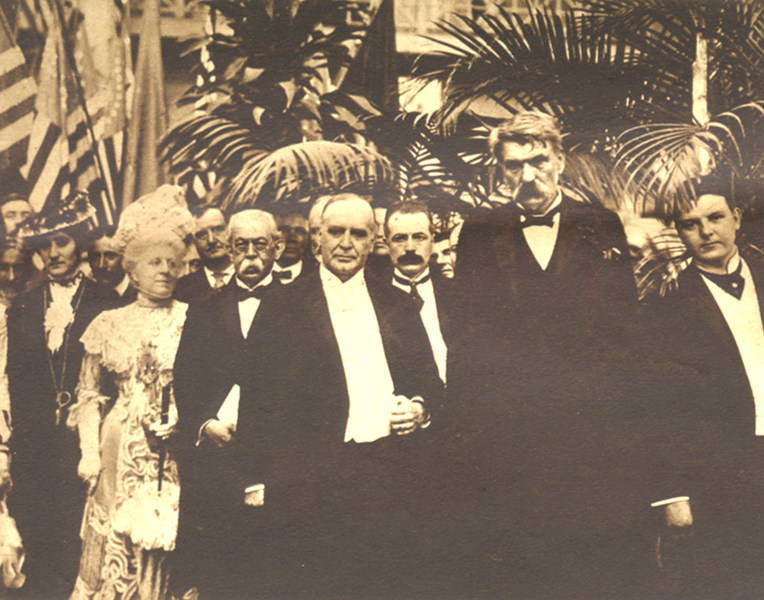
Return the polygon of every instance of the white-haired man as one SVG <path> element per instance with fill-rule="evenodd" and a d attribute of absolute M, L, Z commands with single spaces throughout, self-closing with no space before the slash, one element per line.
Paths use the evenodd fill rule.
<path fill-rule="evenodd" d="M 259 325 L 261 299 L 281 285 L 272 277 L 273 266 L 285 247 L 272 214 L 258 210 L 246 210 L 232 215 L 229 223 L 230 237 L 227 250 L 232 257 L 236 275 L 218 293 L 190 306 L 175 363 L 175 390 L 180 418 L 178 432 L 181 453 L 180 468 L 184 483 L 181 498 L 181 517 L 178 542 L 179 567 L 178 582 L 190 587 L 195 585 L 203 595 L 211 597 L 236 597 L 236 565 L 241 555 L 235 542 L 238 525 L 235 515 L 240 503 L 232 488 L 236 485 L 232 459 L 237 431 L 240 373 L 252 361 L 256 361 L 255 332 Z"/>
<path fill-rule="evenodd" d="M 417 507 L 406 508 L 404 502 L 419 468 L 418 431 L 427 426 L 429 412 L 439 405 L 442 386 L 418 312 L 405 293 L 365 273 L 365 266 L 374 244 L 376 225 L 370 204 L 358 196 L 346 193 L 334 196 L 324 207 L 321 229 L 321 263 L 317 272 L 270 296 L 262 307 L 266 329 L 258 342 L 263 350 L 248 371 L 250 379 L 242 393 L 239 433 L 245 500 L 255 515 L 270 521 L 253 536 L 260 542 L 259 555 L 252 563 L 264 576 L 259 581 L 264 597 L 394 597 L 413 572 L 421 576 L 419 556 L 413 556 Z"/>

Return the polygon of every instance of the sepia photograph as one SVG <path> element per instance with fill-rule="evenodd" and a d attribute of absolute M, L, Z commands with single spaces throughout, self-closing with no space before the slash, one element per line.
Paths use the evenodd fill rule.
<path fill-rule="evenodd" d="M 759 600 L 764 591 L 764 0 L 0 0 L 0 600 Z"/>

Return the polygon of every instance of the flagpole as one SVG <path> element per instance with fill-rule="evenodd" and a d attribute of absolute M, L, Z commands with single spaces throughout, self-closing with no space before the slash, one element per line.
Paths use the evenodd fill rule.
<path fill-rule="evenodd" d="M 69 44 L 67 35 L 64 35 L 64 18 L 63 11 L 60 4 L 60 0 L 52 0 L 56 7 L 59 22 L 62 32 L 62 38 L 64 50 L 72 71 L 76 85 L 78 98 L 84 114 L 87 128 L 91 141 L 94 157 L 95 166 L 103 185 L 103 191 L 107 198 L 107 204 L 104 208 L 106 211 L 106 217 L 109 224 L 113 224 L 114 220 L 112 212 L 112 206 L 116 208 L 116 204 L 109 191 L 105 176 L 105 172 L 98 149 L 98 142 L 96 138 L 91 117 L 87 107 L 83 88 L 73 49 Z"/>

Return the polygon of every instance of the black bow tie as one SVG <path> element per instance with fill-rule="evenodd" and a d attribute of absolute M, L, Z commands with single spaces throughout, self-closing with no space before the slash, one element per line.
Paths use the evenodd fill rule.
<path fill-rule="evenodd" d="M 68 288 L 76 286 L 80 281 L 82 277 L 82 273 L 78 272 L 78 273 L 69 279 L 63 280 L 49 280 L 50 284 Z"/>
<path fill-rule="evenodd" d="M 703 275 L 722 289 L 734 297 L 739 300 L 742 296 L 745 285 L 745 278 L 741 275 L 742 267 L 742 260 L 736 269 L 733 273 L 725 274 L 716 274 L 700 270 Z"/>
<path fill-rule="evenodd" d="M 252 290 L 243 288 L 243 287 L 236 285 L 236 291 L 237 301 L 241 302 L 242 301 L 252 298 L 262 299 L 263 296 L 267 287 L 266 285 L 257 286 Z"/>
<path fill-rule="evenodd" d="M 401 285 L 410 286 L 409 297 L 414 301 L 419 311 L 423 307 L 424 301 L 416 288 L 421 284 L 426 283 L 431 278 L 429 273 L 417 281 L 413 281 L 400 276 L 395 273 L 393 275 L 395 281 Z"/>
<path fill-rule="evenodd" d="M 292 271 L 287 269 L 288 270 L 283 270 L 273 271 L 273 276 L 275 279 L 280 281 L 285 280 L 291 280 L 293 275 L 292 276 Z"/>
<path fill-rule="evenodd" d="M 520 225 L 522 229 L 530 226 L 543 226 L 554 227 L 554 216 L 560 212 L 562 206 L 558 205 L 542 216 L 540 216 L 529 214 L 522 214 Z"/>

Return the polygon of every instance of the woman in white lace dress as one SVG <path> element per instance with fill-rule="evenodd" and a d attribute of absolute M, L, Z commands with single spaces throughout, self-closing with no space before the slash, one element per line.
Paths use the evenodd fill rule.
<path fill-rule="evenodd" d="M 168 553 L 174 549 L 178 515 L 179 480 L 170 440 L 178 416 L 171 390 L 173 365 L 188 306 L 173 299 L 172 294 L 182 269 L 186 246 L 177 228 L 157 224 L 149 211 L 139 211 L 138 226 L 130 227 L 124 252 L 124 266 L 138 292 L 138 299 L 128 306 L 103 312 L 93 320 L 81 339 L 85 349 L 78 391 L 78 401 L 70 416 L 70 424 L 78 427 L 82 455 L 78 473 L 90 486 L 81 532 L 83 544 L 79 573 L 72 598 L 160 600 L 166 596 L 169 573 L 166 564 Z M 118 390 L 116 399 L 106 393 L 115 383 Z"/>

